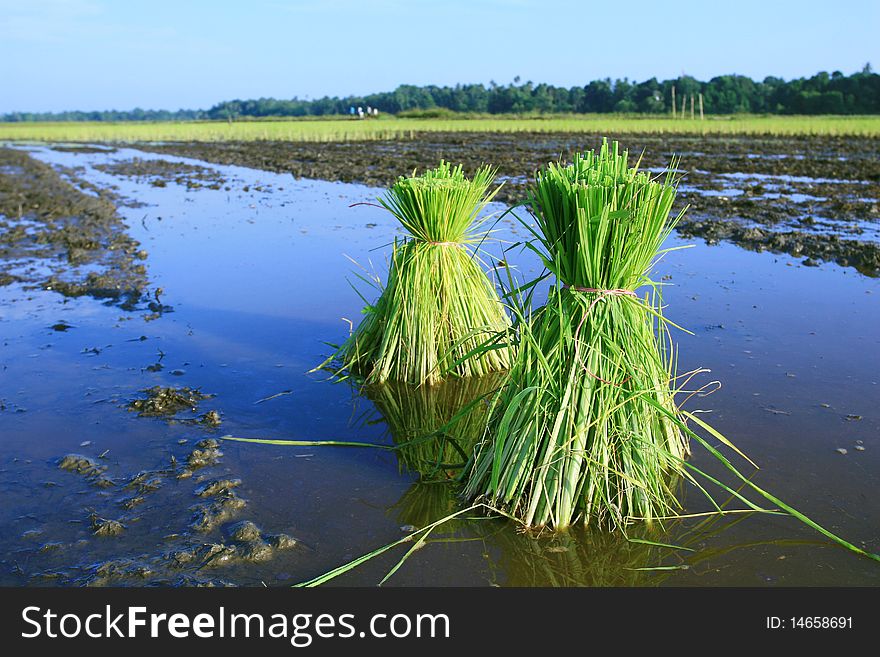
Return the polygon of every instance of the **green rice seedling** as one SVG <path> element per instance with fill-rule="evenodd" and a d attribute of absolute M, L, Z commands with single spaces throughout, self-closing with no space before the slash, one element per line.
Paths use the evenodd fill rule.
<path fill-rule="evenodd" d="M 482 436 L 487 422 L 489 399 L 501 384 L 504 375 L 495 373 L 490 375 L 445 380 L 430 386 L 417 386 L 393 381 L 365 387 L 363 394 L 372 401 L 386 423 L 402 469 L 418 475 L 421 481 L 452 481 L 457 479 L 472 457 L 475 445 Z"/>
<path fill-rule="evenodd" d="M 482 166 L 471 179 L 465 178 L 461 168 L 442 162 L 439 166 L 420 175 L 400 178 L 378 202 L 401 223 L 409 234 L 406 238 L 394 242 L 387 282 L 376 302 L 366 307 L 364 318 L 335 356 L 343 369 L 363 377 L 367 384 L 392 380 L 419 385 L 436 383 L 449 374 L 465 377 L 482 375 L 508 368 L 509 352 L 500 337 L 493 349 L 483 349 L 473 357 L 468 357 L 479 346 L 504 333 L 509 326 L 509 319 L 493 285 L 480 265 L 478 242 L 485 240 L 485 218 L 478 216 L 498 191 L 489 192 L 495 170 Z"/>
<path fill-rule="evenodd" d="M 674 514 L 677 504 L 671 481 L 686 472 L 683 465 L 690 446 L 680 427 L 681 415 L 675 401 L 674 355 L 669 346 L 657 289 L 648 276 L 662 244 L 680 217 L 670 215 L 676 188 L 670 172 L 660 181 L 628 165 L 628 153 L 605 141 L 600 150 L 576 155 L 571 165 L 551 164 L 537 173 L 528 202 L 536 221 L 535 248 L 556 280 L 545 305 L 533 312 L 521 308 L 517 330 L 517 350 L 507 384 L 495 400 L 486 442 L 481 444 L 465 494 L 510 511 L 527 525 L 563 529 L 575 522 L 621 527 L 636 519 L 649 520 Z M 648 284 L 654 291 L 640 298 L 634 290 Z"/>

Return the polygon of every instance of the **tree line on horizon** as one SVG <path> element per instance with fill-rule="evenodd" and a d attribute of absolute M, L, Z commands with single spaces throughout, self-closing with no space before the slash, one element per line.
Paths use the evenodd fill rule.
<path fill-rule="evenodd" d="M 654 78 L 637 83 L 624 79 L 612 80 L 608 78 L 569 88 L 516 79 L 508 85 L 459 84 L 453 87 L 401 85 L 392 91 L 361 96 L 331 97 L 309 100 L 296 98 L 285 100 L 270 98 L 224 101 L 206 110 L 180 110 L 74 111 L 47 113 L 13 112 L 0 117 L 5 122 L 44 121 L 154 121 L 177 120 L 232 120 L 243 118 L 295 117 L 347 115 L 355 108 L 368 106 L 389 114 L 473 113 L 484 114 L 624 113 L 663 114 L 672 113 L 673 88 L 679 113 L 682 100 L 701 97 L 705 114 L 880 114 L 880 78 L 867 63 L 862 70 L 848 76 L 838 71 L 788 81 L 770 76 L 759 82 L 743 75 L 721 75 L 704 82 L 687 75 L 661 82 Z"/>

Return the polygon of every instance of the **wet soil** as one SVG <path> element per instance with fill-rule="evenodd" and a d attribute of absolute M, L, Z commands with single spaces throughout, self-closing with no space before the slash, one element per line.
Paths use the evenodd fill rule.
<path fill-rule="evenodd" d="M 88 586 L 153 585 L 218 586 L 232 584 L 223 577 L 232 568 L 270 561 L 282 552 L 305 548 L 296 538 L 284 533 L 267 533 L 251 520 L 238 520 L 249 504 L 236 492 L 243 481 L 214 476 L 222 454 L 217 439 L 208 438 L 198 442 L 191 451 L 172 458 L 164 466 L 127 475 L 113 470 L 102 457 L 94 458 L 78 454 L 69 454 L 58 460 L 58 469 L 81 476 L 94 492 L 83 491 L 81 503 L 87 506 L 86 518 L 71 517 L 67 523 L 84 528 L 70 541 L 46 540 L 41 529 L 27 530 L 20 537 L 29 545 L 10 554 L 15 563 L 14 570 L 23 583 Z M 128 529 L 150 521 L 157 508 L 149 501 L 167 487 L 178 488 L 202 469 L 191 486 L 191 505 L 173 507 L 163 520 L 166 533 L 158 550 L 137 553 L 137 543 L 144 547 L 142 539 L 126 540 Z M 30 563 L 39 564 L 40 570 L 30 570 Z M 107 556 L 95 560 L 97 552 Z"/>
<path fill-rule="evenodd" d="M 89 296 L 106 300 L 126 309 L 137 308 L 147 287 L 146 252 L 130 235 L 114 204 L 112 192 L 103 193 L 89 183 L 78 179 L 72 170 L 67 170 L 64 175 L 20 150 L 0 148 L 0 286 L 18 282 L 31 289 L 40 288 L 57 292 L 68 297 Z"/>
<path fill-rule="evenodd" d="M 198 165 L 160 160 L 147 160 L 139 158 L 134 158 L 106 164 L 99 164 L 94 167 L 98 170 L 113 175 L 119 175 L 131 177 L 141 181 L 145 180 L 155 187 L 164 187 L 170 182 L 185 186 L 189 189 L 196 189 L 203 187 L 216 190 L 225 185 L 227 181 L 214 169 Z"/>
<path fill-rule="evenodd" d="M 53 151 L 65 153 L 105 153 L 111 153 L 115 151 L 114 147 L 82 144 L 58 144 L 51 147 Z"/>
<path fill-rule="evenodd" d="M 803 231 L 775 231 L 771 228 L 741 225 L 734 221 L 710 218 L 688 220 L 678 228 L 684 237 L 699 237 L 705 239 L 707 244 L 714 244 L 722 240 L 729 241 L 749 250 L 782 253 L 801 258 L 804 266 L 818 266 L 820 261 L 834 262 L 842 266 L 851 266 L 867 276 L 880 276 L 880 244 L 869 242 L 842 238 L 835 234 L 819 235 Z"/>
<path fill-rule="evenodd" d="M 158 416 L 171 417 L 184 410 L 195 411 L 200 401 L 211 398 L 211 395 L 185 387 L 178 388 L 155 386 L 148 389 L 143 390 L 144 398 L 132 400 L 128 406 L 129 410 L 137 412 L 142 417 Z"/>
<path fill-rule="evenodd" d="M 682 187 L 677 208 L 690 207 L 679 228 L 685 235 L 705 238 L 708 242 L 729 241 L 749 249 L 786 253 L 810 261 L 829 261 L 855 268 L 869 276 L 880 275 L 880 157 L 880 138 L 850 137 L 757 137 L 630 134 L 617 137 L 636 154 L 645 150 L 641 166 L 656 169 L 667 166 L 674 154 L 681 156 Z M 172 143 L 138 146 L 143 150 L 191 157 L 206 161 L 288 173 L 298 177 L 361 183 L 385 188 L 404 172 L 434 166 L 441 157 L 472 169 L 487 162 L 497 166 L 504 185 L 497 199 L 511 204 L 524 200 L 526 183 L 535 170 L 547 162 L 596 145 L 602 135 L 523 133 L 512 135 L 498 134 L 422 133 L 410 139 L 328 144 L 279 142 Z"/>

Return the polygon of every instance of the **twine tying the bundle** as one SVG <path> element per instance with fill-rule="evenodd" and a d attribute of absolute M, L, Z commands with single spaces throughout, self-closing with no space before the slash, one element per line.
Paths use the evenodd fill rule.
<path fill-rule="evenodd" d="M 590 293 L 598 295 L 590 304 L 584 313 L 575 331 L 575 349 L 578 354 L 580 350 L 580 344 L 579 335 L 588 315 L 596 304 L 608 297 L 632 297 L 638 299 L 638 295 L 634 291 L 622 288 L 608 289 L 603 289 L 577 286 L 566 284 L 562 284 L 562 288 L 584 293 Z M 586 374 L 602 383 L 617 386 L 622 386 L 632 377 L 628 376 L 622 381 L 616 382 L 607 380 L 592 372 L 586 365 L 582 365 Z"/>
<path fill-rule="evenodd" d="M 566 284 L 562 284 L 563 288 L 585 293 L 592 293 L 600 295 L 600 298 L 606 296 L 629 296 L 637 298 L 639 297 L 634 291 L 622 288 L 610 289 L 602 289 L 596 288 L 582 287 Z"/>

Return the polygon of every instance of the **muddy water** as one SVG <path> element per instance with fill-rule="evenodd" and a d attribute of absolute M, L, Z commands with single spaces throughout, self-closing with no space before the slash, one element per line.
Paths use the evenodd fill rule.
<path fill-rule="evenodd" d="M 443 483 L 419 483 L 392 452 L 373 448 L 277 447 L 210 441 L 224 435 L 392 443 L 400 425 L 384 400 L 376 403 L 309 371 L 348 330 L 344 317 L 357 322 L 362 303 L 345 278 L 358 270 L 346 256 L 381 276 L 396 225 L 381 210 L 351 204 L 374 199 L 379 190 L 134 151 L 90 152 L 36 148 L 31 155 L 56 166 L 78 167 L 77 176 L 101 188 L 113 187 L 131 234 L 149 254 L 145 262 L 157 306 L 132 313 L 87 297 L 70 298 L 13 284 L 0 288 L 0 493 L 0 583 L 17 585 L 184 584 L 287 585 L 303 581 L 395 539 L 455 506 L 454 492 Z M 708 367 L 723 389 L 690 405 L 711 411 L 711 421 L 762 467 L 753 480 L 855 543 L 880 551 L 880 503 L 876 495 L 880 470 L 880 281 L 831 263 L 807 268 L 798 258 L 700 242 L 668 256 L 656 270 L 666 287 L 667 315 L 695 333 L 678 335 L 682 368 Z M 593 533 L 531 539 L 501 521 L 457 521 L 411 558 L 389 583 L 403 585 L 878 585 L 880 568 L 829 544 L 791 518 L 735 515 L 711 522 L 677 521 L 650 538 L 690 548 L 672 551 Z M 187 388 L 209 395 L 172 415 L 140 417 L 129 405 L 155 386 Z M 336 580 L 345 584 L 374 585 L 399 558 L 399 552 Z M 59 460 L 72 453 L 91 459 L 100 474 L 59 469 Z M 708 503 L 692 488 L 681 493 L 688 512 L 704 511 Z M 536 264 L 518 251 L 506 257 L 528 276 Z M 516 240 L 523 232 L 502 221 L 497 237 Z M 719 468 L 698 449 L 693 463 L 715 473 Z M 197 422 L 212 410 L 220 422 Z M 155 159 L 189 166 L 148 165 Z M 204 494 L 214 481 L 219 493 Z"/>

